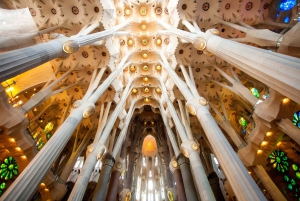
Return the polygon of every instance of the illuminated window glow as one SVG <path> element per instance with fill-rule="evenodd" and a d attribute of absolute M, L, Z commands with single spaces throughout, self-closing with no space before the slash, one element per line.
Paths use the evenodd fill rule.
<path fill-rule="evenodd" d="M 248 127 L 247 126 L 247 121 L 242 117 L 240 117 L 239 120 L 238 120 L 240 125 L 244 128 Z"/>
<path fill-rule="evenodd" d="M 280 10 L 283 11 L 291 10 L 296 4 L 296 0 L 283 0 L 279 5 Z"/>
<path fill-rule="evenodd" d="M 288 16 L 284 18 L 284 23 L 289 23 L 290 19 Z"/>
<path fill-rule="evenodd" d="M 251 90 L 250 90 L 253 95 L 257 98 L 261 97 L 260 96 L 260 95 L 257 89 L 255 88 L 251 88 Z"/>
<path fill-rule="evenodd" d="M 289 166 L 288 159 L 288 158 L 283 151 L 278 150 L 274 150 L 269 157 L 270 161 L 270 163 L 274 166 L 272 167 L 277 169 L 276 170 L 283 173 L 287 171 Z"/>
<path fill-rule="evenodd" d="M 294 125 L 298 127 L 300 130 L 300 111 L 298 111 L 294 113 L 294 116 L 292 121 Z"/>
<path fill-rule="evenodd" d="M 12 179 L 14 175 L 17 175 L 18 173 L 18 167 L 17 163 L 13 157 L 8 157 L 3 160 L 3 162 L 0 167 L 0 175 L 1 179 L 6 179 L 4 180 Z"/>

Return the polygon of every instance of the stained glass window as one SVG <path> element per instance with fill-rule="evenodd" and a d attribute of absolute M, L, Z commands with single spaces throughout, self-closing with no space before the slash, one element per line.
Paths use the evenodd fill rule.
<path fill-rule="evenodd" d="M 247 121 L 242 117 L 240 117 L 239 120 L 239 124 L 244 128 L 248 127 L 247 126 Z"/>
<path fill-rule="evenodd" d="M 283 11 L 291 10 L 296 4 L 296 0 L 283 0 L 279 5 L 280 10 Z"/>
<path fill-rule="evenodd" d="M 293 121 L 292 121 L 294 125 L 298 127 L 300 130 L 300 111 L 298 111 L 294 113 Z"/>
<path fill-rule="evenodd" d="M 0 167 L 0 176 L 1 178 L 6 180 L 14 178 L 13 177 L 13 176 L 18 174 L 18 167 L 17 163 L 13 157 L 8 157 L 7 159 L 6 157 Z"/>
<path fill-rule="evenodd" d="M 3 193 L 6 186 L 6 182 L 2 182 L 0 185 L 0 195 L 1 197 Z"/>
<path fill-rule="evenodd" d="M 288 16 L 284 18 L 284 23 L 289 23 L 290 19 Z"/>
<path fill-rule="evenodd" d="M 294 171 L 297 171 L 299 169 L 297 165 L 296 164 L 292 164 L 292 167 Z"/>
<path fill-rule="evenodd" d="M 49 122 L 45 127 L 44 132 L 47 133 L 51 131 L 52 129 L 53 131 L 54 123 L 53 122 Z"/>
<path fill-rule="evenodd" d="M 257 89 L 255 88 L 251 88 L 250 90 L 253 95 L 257 98 L 261 97 L 260 96 L 260 95 Z"/>
<path fill-rule="evenodd" d="M 46 136 L 47 139 L 50 139 L 51 135 L 50 133 L 47 133 Z"/>
<path fill-rule="evenodd" d="M 300 179 L 300 172 L 296 172 L 295 174 L 297 179 Z"/>
<path fill-rule="evenodd" d="M 288 162 L 288 158 L 283 151 L 278 150 L 274 150 L 269 157 L 270 159 L 270 161 L 274 168 L 276 168 L 277 171 L 281 172 L 285 173 L 284 172 L 288 170 L 289 164 Z"/>

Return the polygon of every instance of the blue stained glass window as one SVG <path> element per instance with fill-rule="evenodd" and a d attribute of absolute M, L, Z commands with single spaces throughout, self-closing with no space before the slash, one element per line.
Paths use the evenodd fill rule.
<path fill-rule="evenodd" d="M 290 18 L 288 16 L 284 18 L 284 23 L 288 23 L 290 20 Z"/>
<path fill-rule="evenodd" d="M 292 119 L 293 124 L 299 128 L 300 130 L 300 110 L 294 113 L 293 121 Z"/>
<path fill-rule="evenodd" d="M 296 0 L 284 0 L 279 4 L 279 8 L 283 11 L 291 10 L 296 4 Z"/>

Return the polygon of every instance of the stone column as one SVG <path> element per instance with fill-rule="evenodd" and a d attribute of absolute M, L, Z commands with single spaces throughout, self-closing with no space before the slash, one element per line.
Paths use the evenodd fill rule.
<path fill-rule="evenodd" d="M 104 166 L 105 170 L 103 170 L 102 170 L 96 187 L 95 192 L 93 199 L 93 201 L 99 200 L 103 200 L 104 199 L 107 192 L 109 181 L 109 177 L 106 176 L 111 174 L 112 165 L 113 166 L 114 165 L 117 154 L 121 148 L 122 143 L 124 142 L 125 136 L 127 132 L 128 126 L 130 122 L 134 109 L 134 107 L 135 101 L 133 101 L 128 111 L 128 112 L 124 125 L 120 134 L 115 144 L 112 154 L 109 154 L 109 162 L 107 162 L 107 166 Z M 122 169 L 124 169 L 126 164 L 122 163 L 123 159 L 119 159 L 118 163 L 116 163 L 116 169 L 119 171 L 116 171 L 116 175 L 114 175 L 115 179 L 118 179 L 121 173 Z M 118 182 L 114 183 L 114 181 L 112 181 L 112 187 L 116 187 L 117 188 L 112 191 L 116 191 L 116 194 L 110 196 L 115 197 L 116 197 L 117 192 L 118 188 Z M 107 175 L 103 175 L 103 171 Z"/>
<path fill-rule="evenodd" d="M 169 166 L 172 173 L 173 173 L 176 183 L 176 187 L 177 191 L 178 201 L 186 201 L 186 195 L 185 193 L 183 180 L 181 172 L 179 168 L 178 163 L 175 157 L 170 161 L 170 162 Z"/>
<path fill-rule="evenodd" d="M 115 163 L 115 160 L 113 156 L 109 153 L 107 153 L 104 157 L 102 161 L 103 161 L 103 165 L 102 167 L 100 176 L 96 187 L 94 193 L 92 201 L 101 201 L 105 199 L 106 194 L 110 177 L 111 173 L 111 171 Z"/>
<path fill-rule="evenodd" d="M 6 52 L 0 55 L 0 83 L 8 79 L 25 72 L 40 65 L 53 59 L 59 57 L 65 57 L 69 56 L 63 51 L 62 45 L 70 39 L 61 35 L 57 39 L 44 43 L 24 48 L 12 51 Z"/>
<path fill-rule="evenodd" d="M 131 87 L 131 80 L 127 85 L 118 104 L 115 109 L 110 118 L 107 124 L 99 141 L 97 140 L 98 133 L 97 133 L 93 143 L 90 145 L 87 151 L 87 155 L 86 162 L 85 162 L 80 174 L 76 182 L 71 194 L 69 198 L 69 200 L 81 200 L 84 195 L 85 190 L 88 184 L 89 179 L 94 167 L 99 159 L 101 158 L 104 151 L 102 148 L 100 149 L 97 147 L 104 147 L 104 143 L 105 143 L 116 120 L 119 113 L 123 107 L 123 105 L 128 95 L 129 90 Z M 101 142 L 101 139 L 104 135 L 105 137 Z M 101 178 L 101 173 L 100 176 Z"/>
<path fill-rule="evenodd" d="M 126 169 L 125 164 L 123 161 L 123 159 L 119 157 L 116 158 L 116 164 L 115 162 L 114 167 L 111 176 L 107 192 L 105 200 L 107 201 L 116 200 L 117 195 L 118 191 L 119 183 L 119 177 L 120 177 L 122 172 Z"/>
<path fill-rule="evenodd" d="M 71 111 L 70 115 L 63 124 L 58 129 L 55 133 L 36 156 L 17 178 L 14 182 L 6 191 L 0 199 L 9 201 L 14 200 L 29 200 L 34 193 L 36 189 L 41 182 L 43 178 L 47 173 L 52 164 L 59 155 L 68 141 L 72 135 L 77 126 L 81 121 L 83 119 L 83 115 L 88 108 L 93 106 L 93 103 L 84 102 L 81 106 Z"/>
<path fill-rule="evenodd" d="M 265 170 L 262 165 L 257 165 L 252 167 L 254 171 L 267 190 L 269 194 L 270 194 L 274 201 L 286 201 L 286 199 L 274 183 L 269 176 Z"/>
<path fill-rule="evenodd" d="M 187 102 L 187 107 L 191 114 L 197 115 L 198 118 L 206 134 L 206 136 L 221 166 L 235 193 L 235 194 L 239 200 L 266 200 L 265 196 L 262 193 L 256 184 L 248 173 L 248 172 L 236 153 L 233 149 L 220 129 L 217 125 L 210 113 L 208 109 L 206 100 L 204 98 L 196 99 L 196 98 Z M 230 163 L 227 162 L 230 161 Z"/>
<path fill-rule="evenodd" d="M 186 197 L 188 201 L 198 201 L 198 198 L 193 180 L 192 173 L 191 173 L 189 160 L 182 154 L 179 154 L 179 155 L 177 158 L 178 163 L 181 171 Z M 196 174 L 195 176 L 197 176 Z"/>
<path fill-rule="evenodd" d="M 192 94 L 185 83 L 184 83 L 170 66 L 167 61 L 165 56 L 161 53 L 162 63 L 172 79 L 187 100 L 186 107 L 191 114 L 197 116 L 206 134 L 208 140 L 218 160 L 236 195 L 238 199 L 243 200 L 266 200 L 266 199 L 258 187 L 248 173 L 245 167 L 233 149 L 220 129 L 217 125 L 210 113 L 208 109 L 207 102 L 203 97 L 198 98 L 194 98 Z M 228 161 L 232 161 L 229 164 Z"/>
<path fill-rule="evenodd" d="M 169 110 L 176 125 L 177 130 L 181 137 L 182 141 L 182 146 L 181 144 L 182 149 L 185 153 L 184 155 L 187 157 L 191 157 L 191 166 L 195 180 L 197 185 L 197 189 L 200 195 L 202 201 L 207 200 L 215 200 L 213 193 L 211 189 L 204 170 L 199 154 L 197 150 L 199 151 L 198 145 L 191 139 L 187 139 L 187 137 L 185 129 L 181 123 L 173 105 L 170 100 L 167 94 L 167 91 L 161 79 L 160 78 L 162 92 L 167 103 L 168 107 Z M 196 190 L 195 192 L 195 196 L 191 194 L 193 192 L 190 187 L 192 185 L 188 184 L 186 184 L 190 186 L 188 187 L 185 185 L 185 189 L 191 191 L 191 193 L 186 192 L 187 199 L 190 200 L 197 198 Z M 188 182 L 188 180 L 185 180 L 184 175 L 190 169 L 186 168 L 185 167 L 182 171 L 183 178 L 185 183 L 185 181 Z M 178 158 L 178 162 L 181 163 L 179 160 Z M 191 198 L 188 197 L 191 196 Z"/>

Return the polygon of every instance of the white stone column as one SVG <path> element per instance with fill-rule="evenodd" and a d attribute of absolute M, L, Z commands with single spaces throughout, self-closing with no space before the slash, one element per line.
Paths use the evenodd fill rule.
<path fill-rule="evenodd" d="M 269 194 L 270 194 L 274 201 L 286 201 L 286 199 L 274 183 L 269 176 L 265 170 L 262 165 L 257 165 L 252 167 L 258 177 L 263 184 L 264 186 L 267 190 Z"/>
<path fill-rule="evenodd" d="M 216 200 L 215 199 L 209 183 L 207 177 L 197 150 L 199 150 L 198 146 L 192 139 L 188 139 L 186 133 L 186 132 L 178 117 L 174 107 L 169 98 L 167 94 L 167 91 L 161 78 L 160 77 L 160 82 L 163 95 L 167 103 L 169 110 L 176 125 L 178 132 L 179 133 L 182 140 L 182 146 L 181 144 L 182 150 L 186 153 L 183 153 L 185 157 L 191 157 L 190 164 L 191 162 L 191 169 L 193 173 L 193 175 L 197 185 L 197 189 L 200 195 L 202 201 Z M 189 197 L 188 193 L 186 196 Z"/>
<path fill-rule="evenodd" d="M 88 147 L 86 160 L 71 193 L 68 200 L 72 201 L 75 200 L 81 201 L 84 195 L 87 186 L 89 181 L 90 176 L 97 162 L 102 156 L 104 152 L 105 148 L 105 143 L 109 135 L 118 116 L 123 107 L 123 105 L 127 97 L 129 92 L 130 92 L 132 79 L 128 82 L 128 83 L 125 89 L 119 102 L 111 116 L 102 133 L 102 135 L 99 139 L 95 137 L 94 142 Z"/>
<path fill-rule="evenodd" d="M 34 193 L 36 189 L 41 182 L 43 178 L 47 173 L 52 164 L 61 152 L 76 128 L 83 118 L 83 115 L 87 108 L 94 106 L 92 103 L 85 102 L 77 108 L 72 110 L 69 117 L 66 120 L 58 129 L 55 133 L 45 145 L 23 171 L 16 179 L 13 184 L 9 187 L 1 197 L 1 200 L 5 201 L 18 200 L 29 200 Z"/>
<path fill-rule="evenodd" d="M 200 102 L 205 105 L 208 105 L 203 97 L 201 100 L 195 98 L 195 99 L 187 101 L 187 104 L 190 108 L 191 113 L 197 116 L 206 134 L 208 140 L 225 174 L 233 189 L 235 194 L 239 200 L 254 200 L 252 201 L 261 200 L 267 200 L 263 194 L 249 174 L 247 170 L 237 155 L 218 126 L 215 122 L 209 111 L 207 106 L 200 105 Z"/>

